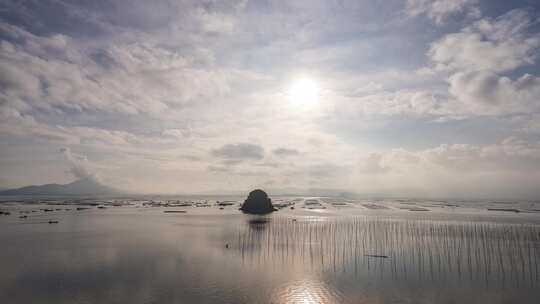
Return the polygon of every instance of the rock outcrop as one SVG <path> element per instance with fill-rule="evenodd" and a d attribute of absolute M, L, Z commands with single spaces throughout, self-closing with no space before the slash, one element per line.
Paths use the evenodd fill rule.
<path fill-rule="evenodd" d="M 245 213 L 252 214 L 265 214 L 270 213 L 277 210 L 273 206 L 270 199 L 266 193 L 263 190 L 257 189 L 250 192 L 247 198 L 240 209 Z"/>

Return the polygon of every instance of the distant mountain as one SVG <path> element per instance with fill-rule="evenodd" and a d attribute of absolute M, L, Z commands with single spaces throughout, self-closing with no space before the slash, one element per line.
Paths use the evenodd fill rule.
<path fill-rule="evenodd" d="M 49 195 L 53 196 L 74 195 L 110 195 L 119 194 L 120 191 L 110 187 L 101 184 L 93 178 L 83 178 L 68 184 L 50 184 L 35 186 L 28 186 L 20 188 L 0 191 L 0 195 Z"/>

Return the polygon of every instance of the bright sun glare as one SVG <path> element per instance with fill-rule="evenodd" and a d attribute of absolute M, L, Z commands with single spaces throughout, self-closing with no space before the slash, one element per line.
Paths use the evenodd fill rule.
<path fill-rule="evenodd" d="M 319 87 L 316 82 L 309 78 L 301 78 L 293 82 L 288 91 L 288 97 L 290 102 L 294 104 L 301 105 L 312 105 L 318 101 L 319 93 Z"/>

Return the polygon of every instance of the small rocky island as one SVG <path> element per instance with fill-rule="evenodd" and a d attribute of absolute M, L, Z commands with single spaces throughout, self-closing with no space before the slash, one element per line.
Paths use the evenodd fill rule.
<path fill-rule="evenodd" d="M 276 211 L 271 202 L 271 200 L 268 196 L 267 193 L 259 189 L 257 189 L 250 192 L 247 198 L 240 209 L 245 213 L 252 214 L 267 214 Z"/>

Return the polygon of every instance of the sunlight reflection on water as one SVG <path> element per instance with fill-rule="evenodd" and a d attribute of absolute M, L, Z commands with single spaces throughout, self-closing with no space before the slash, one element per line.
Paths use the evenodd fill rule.
<path fill-rule="evenodd" d="M 331 303 L 342 303 L 342 296 L 335 290 L 320 280 L 312 279 L 302 279 L 304 280 L 294 281 L 289 283 L 284 286 L 280 286 L 276 291 L 276 295 L 274 301 L 271 303 L 288 304 L 308 304 Z"/>

